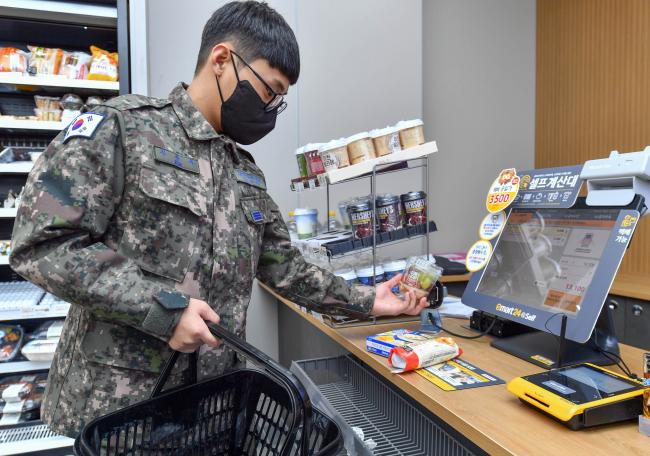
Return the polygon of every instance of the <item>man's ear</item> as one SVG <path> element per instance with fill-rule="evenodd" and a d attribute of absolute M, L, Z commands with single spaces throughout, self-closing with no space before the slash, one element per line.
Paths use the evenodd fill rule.
<path fill-rule="evenodd" d="M 218 76 L 221 76 L 225 70 L 227 65 L 232 58 L 230 51 L 230 47 L 224 43 L 219 43 L 213 47 L 209 56 L 207 64 L 211 67 L 212 71 Z"/>

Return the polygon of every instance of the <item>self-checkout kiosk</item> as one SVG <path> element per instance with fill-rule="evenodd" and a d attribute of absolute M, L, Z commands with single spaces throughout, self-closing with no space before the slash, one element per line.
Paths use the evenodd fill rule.
<path fill-rule="evenodd" d="M 535 331 L 492 340 L 492 346 L 551 371 L 512 380 L 507 388 L 522 400 L 552 416 L 574 429 L 637 417 L 640 411 L 641 383 L 598 367 L 612 364 L 619 358 L 619 351 L 610 309 L 604 304 L 626 250 L 630 247 L 635 229 L 647 209 L 646 202 L 650 197 L 650 146 L 643 151 L 621 154 L 613 151 L 608 158 L 588 161 L 581 168 L 537 170 L 521 173 L 522 186 L 514 202 L 506 211 L 506 221 L 499 235 L 491 240 L 492 253 L 484 267 L 472 275 L 462 299 L 464 304 L 493 315 L 528 326 Z M 567 193 L 556 184 L 568 174 L 587 183 L 587 197 L 577 197 L 580 183 Z"/>

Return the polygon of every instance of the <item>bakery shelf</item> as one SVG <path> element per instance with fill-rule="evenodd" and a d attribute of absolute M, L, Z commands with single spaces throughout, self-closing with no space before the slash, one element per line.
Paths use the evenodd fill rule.
<path fill-rule="evenodd" d="M 48 0 L 0 0 L 0 15 L 7 17 L 52 22 L 99 26 L 115 28 L 117 25 L 117 8 L 113 6 L 96 5 L 94 4 Z"/>
<path fill-rule="evenodd" d="M 0 375 L 3 374 L 19 373 L 35 371 L 40 370 L 44 370 L 49 369 L 51 365 L 51 361 L 40 362 L 28 361 L 16 361 L 10 362 L 0 363 Z"/>
<path fill-rule="evenodd" d="M 12 218 L 16 217 L 17 212 L 17 208 L 0 208 L 0 218 Z"/>
<path fill-rule="evenodd" d="M 66 126 L 66 122 L 29 120 L 17 120 L 0 118 L 0 129 L 19 130 L 42 131 L 60 131 Z"/>
<path fill-rule="evenodd" d="M 25 86 L 46 87 L 59 87 L 69 89 L 88 89 L 102 91 L 119 92 L 119 81 L 114 81 L 76 80 L 57 75 L 48 75 L 32 76 L 14 72 L 0 72 L 0 84 L 21 85 Z"/>
<path fill-rule="evenodd" d="M 34 165 L 33 161 L 16 161 L 18 162 L 4 163 L 0 163 L 0 174 L 28 174 L 32 169 Z"/>
<path fill-rule="evenodd" d="M 58 435 L 51 431 L 48 426 L 39 422 L 39 424 L 23 426 L 19 426 L 6 429 L 0 429 L 0 454 L 8 456 L 29 453 L 33 453 L 44 452 L 48 450 L 71 448 L 74 442 L 73 439 L 63 436 Z"/>

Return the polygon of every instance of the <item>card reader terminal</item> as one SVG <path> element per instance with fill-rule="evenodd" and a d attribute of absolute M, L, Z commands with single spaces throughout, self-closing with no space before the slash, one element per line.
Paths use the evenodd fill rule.
<path fill-rule="evenodd" d="M 539 410 L 574 430 L 605 424 L 638 418 L 642 411 L 643 383 L 592 364 L 586 363 L 515 378 L 508 383 L 507 389 L 525 403 Z"/>

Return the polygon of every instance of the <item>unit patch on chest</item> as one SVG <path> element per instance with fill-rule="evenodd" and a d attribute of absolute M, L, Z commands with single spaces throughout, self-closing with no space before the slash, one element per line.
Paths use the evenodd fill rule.
<path fill-rule="evenodd" d="M 159 162 L 165 163 L 193 173 L 199 174 L 199 167 L 197 159 L 187 154 L 183 154 L 175 152 L 155 146 L 154 147 L 154 159 Z"/>

